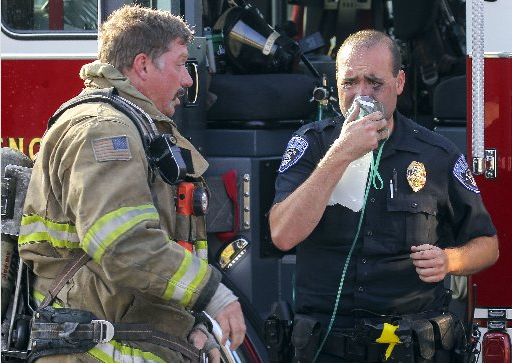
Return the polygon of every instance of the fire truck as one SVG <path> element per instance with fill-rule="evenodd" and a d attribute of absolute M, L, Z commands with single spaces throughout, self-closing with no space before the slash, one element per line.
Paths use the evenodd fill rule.
<path fill-rule="evenodd" d="M 407 79 L 405 93 L 399 97 L 398 109 L 421 124 L 448 137 L 466 154 L 485 203 L 497 228 L 500 242 L 500 259 L 494 266 L 464 281 L 454 308 L 462 317 L 471 336 L 477 340 L 478 361 L 511 363 L 512 301 L 512 270 L 508 265 L 512 249 L 507 240 L 512 233 L 507 204 L 512 202 L 512 37 L 507 25 L 512 9 L 510 0 L 352 0 L 212 1 L 141 0 L 133 1 L 105 0 L 1 0 L 1 145 L 19 150 L 34 160 L 49 118 L 61 104 L 81 91 L 83 85 L 78 76 L 81 66 L 96 59 L 98 25 L 115 9 L 130 2 L 170 11 L 194 25 L 196 36 L 190 47 L 187 65 L 194 81 L 175 117 L 180 130 L 207 158 L 210 166 L 205 177 L 212 191 L 207 226 L 209 237 L 209 258 L 223 273 L 224 282 L 240 296 L 248 327 L 247 338 L 238 352 L 238 360 L 246 362 L 269 362 L 265 341 L 264 322 L 276 301 L 293 301 L 294 252 L 284 253 L 273 247 L 266 217 L 274 197 L 274 182 L 282 154 L 293 131 L 306 123 L 337 114 L 334 53 L 348 33 L 365 28 L 375 28 L 389 33 L 401 47 Z M 6 273 L 4 250 L 2 245 L 2 294 L 12 294 L 12 276 Z M 236 54 L 230 47 L 236 42 L 243 51 Z M 233 6 L 243 10 L 224 16 Z"/>

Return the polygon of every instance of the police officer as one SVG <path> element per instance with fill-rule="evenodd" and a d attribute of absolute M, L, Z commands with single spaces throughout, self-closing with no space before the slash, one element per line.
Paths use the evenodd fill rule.
<path fill-rule="evenodd" d="M 26 200 L 19 242 L 20 255 L 35 273 L 32 289 L 35 299 L 41 301 L 62 267 L 82 250 L 93 259 L 75 273 L 55 297 L 54 306 L 85 310 L 110 323 L 142 324 L 163 334 L 159 340 L 123 338 L 102 343 L 83 353 L 50 355 L 37 362 L 189 362 L 187 346 L 180 345 L 181 352 L 157 343 L 164 341 L 192 343 L 197 348 L 204 348 L 213 362 L 219 362 L 220 353 L 204 324 L 198 325 L 192 313 L 205 311 L 219 322 L 223 332 L 222 344 L 230 337 L 232 350 L 240 346 L 245 334 L 244 319 L 236 296 L 220 282 L 220 273 L 203 259 L 176 243 L 178 229 L 175 200 L 176 186 L 167 184 L 149 165 L 139 130 L 131 119 L 112 105 L 104 102 L 82 103 L 66 111 L 45 134 L 33 172 Z M 180 134 L 171 118 L 180 102 L 178 95 L 193 83 L 185 65 L 188 55 L 187 48 L 194 36 L 185 21 L 168 12 L 135 6 L 124 6 L 113 13 L 101 27 L 99 41 L 99 60 L 83 67 L 79 74 L 86 84 L 83 93 L 114 87 L 120 96 L 144 110 L 151 118 L 159 132 L 173 135 L 187 164 L 187 179 L 198 180 L 209 165 L 195 148 Z M 199 241 L 205 238 L 204 218 L 195 222 Z"/>
<path fill-rule="evenodd" d="M 446 275 L 467 275 L 475 273 L 495 263 L 498 257 L 498 243 L 495 230 L 464 157 L 450 141 L 416 124 L 396 111 L 397 96 L 404 90 L 405 75 L 402 69 L 399 49 L 388 36 L 378 31 L 364 30 L 349 36 L 340 48 L 337 57 L 337 81 L 341 111 L 347 119 L 338 118 L 319 121 L 304 126 L 293 135 L 284 154 L 276 182 L 276 194 L 269 218 L 273 243 L 280 249 L 286 251 L 296 247 L 295 311 L 301 316 L 312 319 L 321 325 L 322 334 L 317 345 L 324 344 L 316 362 L 373 361 L 394 357 L 398 361 L 412 361 L 413 354 L 405 348 L 410 332 L 403 335 L 384 330 L 411 326 L 410 322 L 435 320 L 445 309 L 446 299 L 443 281 Z M 370 185 L 362 207 L 354 210 L 333 200 L 332 195 L 350 163 L 361 158 L 373 150 L 375 176 L 368 181 Z M 383 111 L 373 112 L 362 118 L 358 116 L 362 106 L 356 101 L 353 112 L 346 114 L 357 96 L 370 96 L 383 106 Z M 352 339 L 356 330 L 368 333 L 365 339 Z M 436 351 L 436 358 L 449 362 L 449 356 Z M 389 337 L 402 338 L 401 344 L 391 345 Z M 301 328 L 315 326 L 311 324 L 299 324 Z M 375 343 L 379 337 L 384 344 Z M 300 331 L 292 333 L 300 338 Z"/>

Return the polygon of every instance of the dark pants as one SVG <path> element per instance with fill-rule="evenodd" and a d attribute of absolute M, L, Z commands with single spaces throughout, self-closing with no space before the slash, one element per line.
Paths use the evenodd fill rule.
<path fill-rule="evenodd" d="M 339 357 L 328 354 L 321 353 L 315 363 L 370 363 L 376 363 L 400 362 L 397 360 L 392 360 L 391 358 L 387 361 L 384 360 L 384 358 L 380 360 L 365 361 L 357 360 L 345 360 Z M 414 358 L 408 361 L 402 361 L 402 363 L 451 363 L 452 361 L 450 356 L 450 352 L 444 351 L 437 351 L 433 359 L 431 360 L 423 360 L 416 358 Z"/>
<path fill-rule="evenodd" d="M 364 363 L 361 361 L 351 361 L 343 360 L 342 358 L 338 357 L 328 354 L 320 354 L 318 358 L 315 363 Z"/>

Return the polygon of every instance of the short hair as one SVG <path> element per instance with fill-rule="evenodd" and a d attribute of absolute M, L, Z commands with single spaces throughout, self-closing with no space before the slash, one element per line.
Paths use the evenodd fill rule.
<path fill-rule="evenodd" d="M 380 31 L 368 29 L 359 31 L 348 36 L 342 44 L 339 49 L 337 56 L 336 66 L 339 67 L 339 59 L 343 50 L 349 47 L 353 49 L 358 49 L 362 48 L 369 49 L 375 46 L 383 43 L 387 44 L 389 50 L 392 57 L 392 72 L 395 78 L 397 76 L 401 68 L 401 62 L 402 62 L 400 50 L 395 41 L 386 34 Z"/>
<path fill-rule="evenodd" d="M 127 68 L 131 68 L 136 55 L 142 53 L 147 54 L 155 62 L 161 55 L 169 50 L 169 44 L 176 39 L 180 39 L 187 45 L 193 41 L 193 31 L 183 19 L 167 11 L 157 10 L 137 5 L 126 5 L 114 11 L 100 27 L 98 58 L 101 62 L 110 64 L 122 72 Z"/>

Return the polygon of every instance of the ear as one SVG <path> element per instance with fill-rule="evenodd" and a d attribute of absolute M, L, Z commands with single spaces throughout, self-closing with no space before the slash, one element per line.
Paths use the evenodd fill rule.
<path fill-rule="evenodd" d="M 132 66 L 132 71 L 136 73 L 138 77 L 142 79 L 143 80 L 147 80 L 148 72 L 147 73 L 147 68 L 150 62 L 150 61 L 149 57 L 145 54 L 144 53 L 140 53 L 135 56 Z"/>
<path fill-rule="evenodd" d="M 396 78 L 396 91 L 397 95 L 400 95 L 403 91 L 405 84 L 405 72 L 402 70 L 400 70 Z"/>

